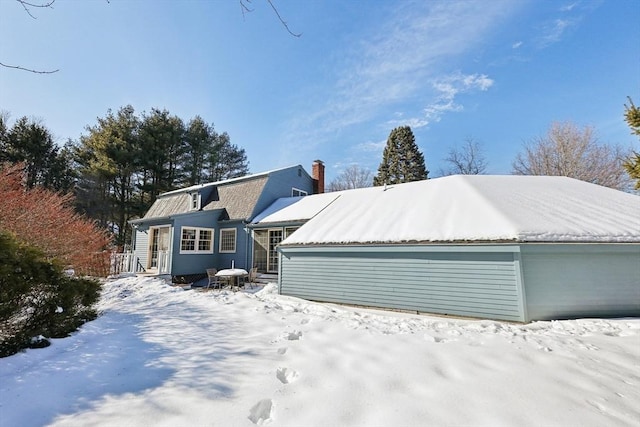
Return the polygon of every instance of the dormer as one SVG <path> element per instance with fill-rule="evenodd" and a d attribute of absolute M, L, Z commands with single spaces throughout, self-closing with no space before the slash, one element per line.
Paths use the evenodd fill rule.
<path fill-rule="evenodd" d="M 201 196 L 200 192 L 196 191 L 194 192 L 189 193 L 190 199 L 190 210 L 193 211 L 200 210 L 201 208 Z"/>

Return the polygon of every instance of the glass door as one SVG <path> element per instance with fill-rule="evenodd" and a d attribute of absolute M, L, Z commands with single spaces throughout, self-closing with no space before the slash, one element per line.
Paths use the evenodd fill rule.
<path fill-rule="evenodd" d="M 167 254 L 169 250 L 170 234 L 170 227 L 162 227 L 160 228 L 152 228 L 151 231 L 150 254 L 148 266 L 149 269 L 158 269 L 159 263 L 159 256 Z"/>
<path fill-rule="evenodd" d="M 283 240 L 283 233 L 282 229 L 276 229 L 272 230 L 269 230 L 269 245 L 268 250 L 267 271 L 269 272 L 278 273 L 278 254 L 276 248 L 279 243 Z"/>

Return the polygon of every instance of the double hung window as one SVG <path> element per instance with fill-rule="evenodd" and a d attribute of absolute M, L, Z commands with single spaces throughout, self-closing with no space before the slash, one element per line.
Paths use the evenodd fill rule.
<path fill-rule="evenodd" d="M 219 250 L 220 253 L 236 253 L 236 237 L 237 229 L 233 228 L 220 229 Z"/>
<path fill-rule="evenodd" d="M 213 229 L 190 227 L 181 227 L 181 234 L 180 253 L 213 253 Z"/>

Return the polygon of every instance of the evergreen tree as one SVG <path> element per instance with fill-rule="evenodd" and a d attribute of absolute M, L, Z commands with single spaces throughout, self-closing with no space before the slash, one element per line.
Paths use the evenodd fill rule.
<path fill-rule="evenodd" d="M 167 110 L 161 110 L 153 108 L 150 114 L 143 114 L 139 129 L 140 147 L 140 155 L 139 164 L 141 171 L 141 182 L 139 186 L 142 191 L 141 196 L 141 213 L 144 213 L 160 193 L 175 189 L 180 184 L 183 164 L 185 130 L 183 121 L 176 116 L 171 115 Z"/>
<path fill-rule="evenodd" d="M 386 184 L 394 184 L 428 179 L 428 170 L 426 170 L 424 157 L 415 142 L 415 138 L 411 129 L 409 126 L 402 126 L 392 130 L 387 140 L 387 143 L 383 152 L 383 158 L 378 169 L 378 173 L 374 178 L 373 182 L 374 186 L 380 186 Z"/>
<path fill-rule="evenodd" d="M 632 134 L 640 136 L 640 108 L 636 107 L 629 96 L 629 106 L 625 105 L 625 120 L 631 129 Z M 623 166 L 631 178 L 636 181 L 634 189 L 640 190 L 640 153 L 634 151 L 631 156 L 624 161 Z"/>
<path fill-rule="evenodd" d="M 203 183 L 207 181 L 208 177 L 206 170 L 210 152 L 214 146 L 218 136 L 214 129 L 213 125 L 207 124 L 200 116 L 196 116 L 187 123 L 185 138 L 185 153 L 183 167 L 185 178 L 185 185 L 189 186 Z"/>
<path fill-rule="evenodd" d="M 67 151 L 59 149 L 54 142 L 50 131 L 42 124 L 36 121 L 23 117 L 16 121 L 11 129 L 7 128 L 6 118 L 0 116 L 0 162 L 6 162 L 11 164 L 24 163 L 25 167 L 26 184 L 29 189 L 39 185 L 51 189 L 65 192 L 71 190 L 74 184 L 72 165 Z"/>
<path fill-rule="evenodd" d="M 225 132 L 216 136 L 208 154 L 207 164 L 209 173 L 208 177 L 209 181 L 217 181 L 229 179 L 242 176 L 247 174 L 249 170 L 247 158 L 245 150 L 238 147 L 230 142 L 230 136 Z"/>
<path fill-rule="evenodd" d="M 215 131 L 214 126 L 206 124 L 201 117 L 197 116 L 187 124 L 185 143 L 186 147 L 183 168 L 185 172 L 186 184 L 191 185 L 207 182 L 213 182 L 245 175 L 249 172 L 245 150 L 238 147 L 230 142 L 230 137 L 226 132 L 219 134 Z"/>
<path fill-rule="evenodd" d="M 0 110 L 0 144 L 3 144 L 6 138 L 8 129 L 7 124 L 9 116 L 8 112 Z"/>
<path fill-rule="evenodd" d="M 110 109 L 106 118 L 98 118 L 98 124 L 92 127 L 88 127 L 89 135 L 81 137 L 81 145 L 78 151 L 78 162 L 82 164 L 81 173 L 84 180 L 83 185 L 89 195 L 96 194 L 100 195 L 92 201 L 99 203 L 99 209 L 103 214 L 100 218 L 102 225 L 109 228 L 116 237 L 116 244 L 120 246 L 125 244 L 128 240 L 130 232 L 127 221 L 138 212 L 135 208 L 136 174 L 138 170 L 141 157 L 141 147 L 139 137 L 139 119 L 135 116 L 133 107 L 127 106 L 122 108 L 114 115 Z M 83 196 L 81 191 L 79 198 Z"/>

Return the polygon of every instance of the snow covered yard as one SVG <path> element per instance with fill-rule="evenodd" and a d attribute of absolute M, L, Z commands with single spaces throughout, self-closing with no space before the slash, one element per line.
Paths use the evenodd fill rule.
<path fill-rule="evenodd" d="M 181 290 L 167 285 L 159 279 L 127 277 L 107 282 L 99 308 L 104 314 L 69 338 L 54 340 L 49 348 L 25 352 L 0 360 L 0 422 L 1 426 L 83 425 L 144 426 L 251 426 L 258 423 L 279 426 L 355 426 L 482 425 L 640 426 L 640 319 L 588 319 L 535 323 L 524 325 L 485 320 L 467 320 L 386 312 L 314 303 L 278 295 L 273 284 L 256 293 Z"/>

